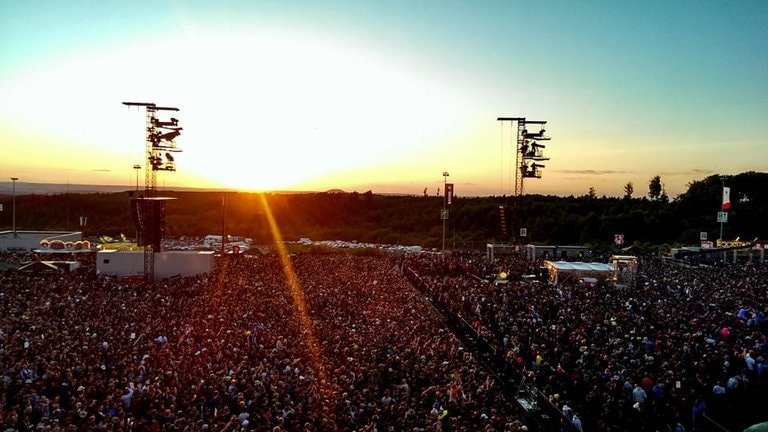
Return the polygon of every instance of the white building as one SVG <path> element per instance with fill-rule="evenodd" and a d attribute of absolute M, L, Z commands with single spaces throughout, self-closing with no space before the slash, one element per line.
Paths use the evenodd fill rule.
<path fill-rule="evenodd" d="M 214 265 L 214 251 L 166 251 L 154 253 L 154 265 L 155 279 L 162 279 L 177 276 L 194 276 L 210 272 Z M 97 252 L 96 270 L 98 275 L 119 277 L 140 275 L 144 275 L 144 251 L 137 251 L 104 250 Z"/>

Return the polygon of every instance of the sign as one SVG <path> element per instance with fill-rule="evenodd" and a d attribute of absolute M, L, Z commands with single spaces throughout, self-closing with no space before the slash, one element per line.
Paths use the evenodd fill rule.
<path fill-rule="evenodd" d="M 721 211 L 717 213 L 717 222 L 720 223 L 727 223 L 728 221 L 728 213 L 724 211 Z"/>
<path fill-rule="evenodd" d="M 707 232 L 700 232 L 700 240 L 704 241 L 707 240 Z"/>
<path fill-rule="evenodd" d="M 714 245 L 712 241 L 701 241 L 701 248 L 706 249 L 714 248 L 713 247 Z"/>
<path fill-rule="evenodd" d="M 454 194 L 454 184 L 448 182 L 445 186 L 445 199 L 446 205 L 451 205 L 453 200 Z"/>
<path fill-rule="evenodd" d="M 527 228 L 520 228 L 520 237 L 526 237 L 527 235 Z"/>
<path fill-rule="evenodd" d="M 752 242 L 746 241 L 741 241 L 737 238 L 736 240 L 730 240 L 732 241 L 726 240 L 718 239 L 716 243 L 718 248 L 731 248 L 748 247 L 752 246 Z"/>
<path fill-rule="evenodd" d="M 614 236 L 614 240 L 617 245 L 622 245 L 624 242 L 624 235 L 622 234 L 615 234 Z"/>
<path fill-rule="evenodd" d="M 441 209 L 440 218 L 441 220 L 445 220 L 449 219 L 449 211 L 446 209 Z"/>

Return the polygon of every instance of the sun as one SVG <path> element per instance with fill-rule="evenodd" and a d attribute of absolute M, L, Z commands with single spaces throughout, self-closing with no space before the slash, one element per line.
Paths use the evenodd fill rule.
<path fill-rule="evenodd" d="M 198 38 L 195 43 L 180 45 L 175 58 L 185 72 L 176 86 L 194 88 L 194 95 L 179 95 L 185 127 L 182 139 L 185 149 L 179 166 L 224 185 L 244 190 L 266 190 L 283 189 L 334 173 L 356 170 L 366 167 L 392 163 L 400 158 L 410 157 L 414 148 L 450 135 L 465 115 L 466 104 L 457 98 L 455 91 L 378 52 L 315 36 L 265 31 L 244 33 L 217 33 L 215 37 Z"/>
<path fill-rule="evenodd" d="M 272 190 L 296 187 L 311 188 L 315 179 L 342 179 L 341 174 L 418 159 L 429 160 L 424 154 L 441 154 L 441 150 L 425 151 L 424 146 L 438 146 L 456 132 L 473 107 L 461 98 L 458 87 L 433 79 L 431 75 L 391 53 L 332 35 L 304 34 L 294 29 L 219 29 L 200 30 L 193 35 L 136 40 L 103 48 L 103 52 L 74 53 L 62 61 L 3 87 L 5 94 L 18 102 L 8 114 L 13 116 L 20 132 L 39 129 L 40 117 L 53 119 L 39 135 L 35 154 L 56 154 L 66 148 L 79 165 L 112 176 L 110 180 L 100 178 L 99 183 L 134 183 L 133 164 L 146 165 L 143 142 L 144 126 L 143 111 L 126 108 L 122 101 L 148 102 L 180 108 L 176 115 L 183 130 L 176 142 L 182 152 L 175 156 L 178 178 L 158 177 L 158 183 L 178 184 L 188 180 L 191 187 L 226 187 L 245 190 Z M 162 65 L 148 73 L 146 66 L 148 52 L 162 53 Z M 21 160 L 34 160 L 36 156 L 27 154 L 30 147 L 19 144 L 10 151 Z M 52 174 L 78 183 L 74 173 L 56 172 Z"/>

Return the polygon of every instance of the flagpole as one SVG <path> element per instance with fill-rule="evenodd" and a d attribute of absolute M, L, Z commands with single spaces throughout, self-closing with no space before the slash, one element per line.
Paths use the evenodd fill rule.
<path fill-rule="evenodd" d="M 445 239 L 446 221 L 448 217 L 447 215 L 447 211 L 446 207 L 448 198 L 447 185 L 447 178 L 450 174 L 447 172 L 443 172 L 444 182 L 444 186 L 443 193 L 444 191 L 443 204 L 443 209 L 441 214 L 442 224 L 442 255 L 446 254 L 445 253 Z"/>
<path fill-rule="evenodd" d="M 721 218 L 720 225 L 720 229 L 719 240 L 721 240 L 722 242 L 723 236 L 723 222 Z"/>
<path fill-rule="evenodd" d="M 722 178 L 721 177 L 722 191 L 722 199 L 720 212 L 724 212 L 725 192 L 724 179 Z M 723 237 L 723 219 L 724 218 L 720 217 L 720 232 L 718 244 L 719 249 L 719 245 L 722 241 Z M 724 264 L 726 260 L 726 254 L 724 251 L 722 258 Z"/>
<path fill-rule="evenodd" d="M 722 241 L 723 237 L 723 226 L 724 222 L 722 216 L 720 219 L 720 231 L 719 240 Z M 725 187 L 723 185 L 723 192 L 722 190 L 723 198 L 723 203 L 721 203 L 721 210 L 719 211 L 723 212 L 724 210 L 725 191 Z"/>
<path fill-rule="evenodd" d="M 730 198 L 730 187 L 725 187 L 725 177 L 721 177 L 722 191 L 722 200 L 720 214 L 719 218 L 720 224 L 720 239 L 718 242 L 718 246 L 722 242 L 723 236 L 723 225 L 727 220 L 727 210 L 730 210 L 731 205 Z M 726 262 L 726 253 L 727 252 L 723 251 L 723 262 Z"/>
<path fill-rule="evenodd" d="M 724 212 L 730 208 L 730 188 L 726 188 L 724 184 L 725 178 L 721 177 L 722 193 L 721 212 Z M 722 242 L 723 236 L 723 230 L 724 218 L 720 218 L 720 234 L 719 238 Z"/>

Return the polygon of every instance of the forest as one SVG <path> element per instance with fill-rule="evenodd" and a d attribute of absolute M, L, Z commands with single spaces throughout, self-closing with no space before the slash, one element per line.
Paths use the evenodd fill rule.
<path fill-rule="evenodd" d="M 379 195 L 371 192 L 265 193 L 195 191 L 162 191 L 157 194 L 170 198 L 165 205 L 164 238 L 197 237 L 221 233 L 252 238 L 255 244 L 272 245 L 276 240 L 295 241 L 305 236 L 313 240 L 341 240 L 368 243 L 414 245 L 439 249 L 444 241 L 448 249 L 483 249 L 488 242 L 566 245 L 582 245 L 598 251 L 615 249 L 614 235 L 623 234 L 624 246 L 650 252 L 670 247 L 699 245 L 703 232 L 711 242 L 717 239 L 768 239 L 768 173 L 746 172 L 726 178 L 715 175 L 690 183 L 685 193 L 671 199 L 665 195 L 659 176 L 649 181 L 647 194 L 637 197 L 641 190 L 628 183 L 623 197 L 597 197 L 592 188 L 582 196 L 550 196 L 538 195 L 471 197 L 455 196 L 447 207 L 448 217 L 444 224 L 440 216 L 445 202 L 443 196 Z M 134 237 L 136 230 L 131 213 L 132 190 L 119 193 L 16 195 L 16 230 L 78 230 L 87 238 L 104 235 Z M 731 188 L 727 223 L 717 223 L 717 213 L 721 211 L 723 184 Z M 10 230 L 12 223 L 10 210 L 0 213 L 0 230 Z M 4 209 L 11 209 L 11 196 L 1 196 Z M 520 228 L 525 228 L 525 237 L 520 237 Z"/>

